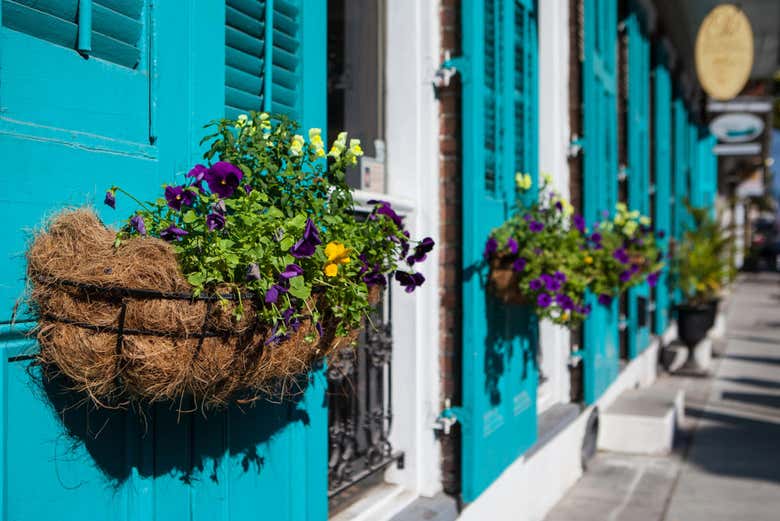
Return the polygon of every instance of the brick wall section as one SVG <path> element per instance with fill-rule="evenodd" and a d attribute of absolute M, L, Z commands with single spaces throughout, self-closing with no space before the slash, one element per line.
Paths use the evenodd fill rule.
<path fill-rule="evenodd" d="M 462 207 L 461 114 L 461 88 L 460 79 L 457 75 L 447 87 L 438 90 L 439 103 L 440 205 L 440 317 L 440 360 L 442 405 L 445 398 L 450 398 L 453 405 L 460 405 L 462 396 L 462 320 L 461 293 L 462 283 Z M 460 428 L 457 424 L 449 436 L 442 436 L 442 480 L 444 492 L 458 496 L 461 489 L 460 449 Z M 460 0 L 440 0 L 441 45 L 442 53 L 440 60 L 444 61 L 444 51 L 450 50 L 453 57 L 461 54 Z"/>

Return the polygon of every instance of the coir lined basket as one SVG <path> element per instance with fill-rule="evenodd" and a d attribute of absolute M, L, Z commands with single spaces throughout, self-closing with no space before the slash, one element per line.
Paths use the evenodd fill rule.
<path fill-rule="evenodd" d="M 60 213 L 43 232 L 37 234 L 27 254 L 31 301 L 38 318 L 37 337 L 40 347 L 38 359 L 47 371 L 58 371 L 72 380 L 75 390 L 85 393 L 100 406 L 120 406 L 134 401 L 179 403 L 190 395 L 199 409 L 223 406 L 233 400 L 253 400 L 260 396 L 277 396 L 296 392 L 300 379 L 318 360 L 339 349 L 351 347 L 358 334 L 337 338 L 335 320 L 324 315 L 318 327 L 306 316 L 280 341 L 269 341 L 275 333 L 273 325 L 260 322 L 256 312 L 262 304 L 252 294 L 222 293 L 196 296 L 181 272 L 171 245 L 158 239 L 141 237 L 123 242 L 118 248 L 114 247 L 115 232 L 105 227 L 92 210 L 80 209 Z M 245 312 L 238 321 L 233 313 L 240 298 Z M 370 299 L 376 304 L 381 294 L 375 287 Z"/>
<path fill-rule="evenodd" d="M 505 256 L 493 256 L 489 263 L 490 272 L 489 270 L 488 284 L 490 291 L 505 304 L 524 305 L 528 303 L 526 296 L 521 290 L 519 284 L 519 275 L 513 268 L 513 260 Z"/>

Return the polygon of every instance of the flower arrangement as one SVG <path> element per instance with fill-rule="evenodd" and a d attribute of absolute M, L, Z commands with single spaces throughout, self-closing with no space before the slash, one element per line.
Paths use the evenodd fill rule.
<path fill-rule="evenodd" d="M 642 215 L 636 210 L 630 211 L 624 203 L 617 203 L 614 217 L 610 220 L 606 218 L 596 226 L 593 232 L 588 234 L 587 230 L 582 231 L 589 254 L 588 269 L 591 281 L 590 289 L 597 297 L 599 304 L 609 305 L 616 296 L 630 288 L 646 281 L 652 288 L 656 285 L 663 265 L 661 252 L 656 242 L 656 236 L 663 237 L 664 231 L 653 232 L 650 218 Z"/>
<path fill-rule="evenodd" d="M 512 217 L 491 233 L 485 245 L 484 258 L 490 267 L 490 285 L 493 291 L 506 302 L 530 305 L 540 318 L 546 318 L 563 325 L 575 323 L 583 319 L 590 311 L 590 307 L 584 303 L 585 292 L 589 282 L 587 273 L 582 268 L 588 257 L 588 253 L 582 246 L 583 240 L 578 228 L 581 217 L 573 215 L 572 205 L 550 188 L 550 179 L 545 175 L 538 198 L 528 205 L 520 197 Z M 521 194 L 533 188 L 530 175 L 519 173 L 515 176 L 517 188 Z"/>
<path fill-rule="evenodd" d="M 411 241 L 401 218 L 387 201 L 369 201 L 373 208 L 365 220 L 356 215 L 351 192 L 345 181 L 345 167 L 355 164 L 363 153 L 358 139 L 347 140 L 347 132 L 340 133 L 327 153 L 320 129 L 310 128 L 307 141 L 298 132 L 297 124 L 285 117 L 253 112 L 233 120 L 221 120 L 212 124 L 215 131 L 201 141 L 211 145 L 204 158 L 214 162 L 208 166 L 199 163 L 187 173 L 184 184 L 164 186 L 164 196 L 152 202 L 138 201 L 140 208 L 117 235 L 117 244 L 136 236 L 160 237 L 173 245 L 185 276 L 197 294 L 220 287 L 240 295 L 247 290 L 261 298 L 265 305 L 259 311 L 262 320 L 275 325 L 280 340 L 306 315 L 319 324 L 323 309 L 328 309 L 338 323 L 337 335 L 346 335 L 359 326 L 372 304 L 369 297 L 370 288 L 383 288 L 392 276 L 410 293 L 426 280 L 412 269 L 433 249 L 433 240 Z M 120 188 L 115 186 L 106 193 L 106 204 L 112 204 Z M 241 302 L 234 311 L 238 319 L 244 313 Z M 315 292 L 321 298 L 310 299 Z"/>
<path fill-rule="evenodd" d="M 303 374 L 320 359 L 350 345 L 387 284 L 394 278 L 409 294 L 425 282 L 416 268 L 435 247 L 431 238 L 413 242 L 401 216 L 385 201 L 369 201 L 370 210 L 358 215 L 345 178 L 345 167 L 355 164 L 362 153 L 359 141 L 341 132 L 328 150 L 319 129 L 309 129 L 307 140 L 299 132 L 297 123 L 285 117 L 253 112 L 233 120 L 225 119 L 212 123 L 204 163 L 192 168 L 180 183 L 164 186 L 161 198 L 144 203 L 115 185 L 106 192 L 104 202 L 113 209 L 120 194 L 133 199 L 139 206 L 117 232 L 106 227 L 91 209 L 67 210 L 57 215 L 35 236 L 27 253 L 32 305 L 38 316 L 39 362 L 67 378 L 99 406 L 122 406 L 135 401 L 184 403 L 183 396 L 193 396 L 196 407 L 215 408 L 236 400 L 251 401 L 263 396 L 284 396 L 300 389 Z"/>

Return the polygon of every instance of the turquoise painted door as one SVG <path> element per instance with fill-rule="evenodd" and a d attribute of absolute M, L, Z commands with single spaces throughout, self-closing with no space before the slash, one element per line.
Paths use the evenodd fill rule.
<path fill-rule="evenodd" d="M 467 68 L 463 75 L 463 250 L 465 277 L 463 288 L 463 404 L 459 417 L 462 422 L 462 494 L 465 502 L 474 501 L 504 469 L 521 455 L 536 439 L 536 400 L 537 372 L 535 352 L 538 334 L 535 316 L 523 308 L 503 305 L 485 291 L 485 273 L 476 272 L 488 234 L 506 219 L 515 197 L 514 173 L 519 170 L 536 175 L 536 112 L 537 108 L 536 15 L 533 3 L 510 0 L 465 0 L 463 4 L 463 46 Z"/>
<path fill-rule="evenodd" d="M 655 149 L 653 150 L 655 171 L 655 197 L 654 226 L 656 237 L 664 256 L 668 253 L 672 222 L 671 185 L 672 161 L 672 87 L 665 48 L 659 44 L 655 46 L 656 62 L 654 69 L 654 134 Z M 670 312 L 669 269 L 668 264 L 662 271 L 654 293 L 655 299 L 655 334 L 662 335 L 668 327 Z M 664 231 L 664 237 L 660 238 L 658 231 Z"/>
<path fill-rule="evenodd" d="M 147 0 L 2 0 L 0 42 L 0 151 L 5 162 L 6 191 L 0 211 L 7 231 L 0 249 L 0 496 L 0 518 L 16 521 L 48 519 L 109 520 L 325 519 L 327 515 L 327 455 L 323 376 L 315 373 L 305 394 L 296 402 L 231 410 L 205 418 L 198 414 L 181 416 L 164 405 L 137 412 L 96 410 L 83 404 L 57 380 L 42 383 L 39 370 L 25 359 L 37 346 L 23 335 L 33 324 L 21 310 L 12 325 L 13 306 L 23 291 L 25 233 L 55 209 L 92 200 L 108 223 L 127 215 L 133 206 L 119 197 L 116 213 L 102 206 L 103 189 L 114 182 L 145 198 L 155 196 L 161 184 L 182 175 L 202 153 L 197 143 L 205 123 L 224 113 L 232 80 L 233 35 L 240 29 L 244 88 L 251 94 L 280 101 L 276 106 L 299 114 L 306 125 L 325 127 L 325 2 L 284 1 L 154 2 Z M 287 92 L 278 86 L 295 77 Z M 266 71 L 266 55 L 274 62 Z"/>
<path fill-rule="evenodd" d="M 673 169 L 673 216 L 672 228 L 674 240 L 679 243 L 687 226 L 687 211 L 685 207 L 685 202 L 688 197 L 688 156 L 689 152 L 687 123 L 688 115 L 684 101 L 676 91 L 673 103 L 673 139 L 674 149 L 673 156 L 674 160 Z M 681 299 L 681 294 L 678 288 L 672 291 L 674 303 L 679 303 Z"/>
<path fill-rule="evenodd" d="M 644 12 L 637 2 L 631 1 L 628 15 L 624 21 L 628 40 L 627 64 L 628 68 L 627 108 L 628 168 L 628 204 L 631 210 L 637 210 L 643 215 L 650 215 L 650 139 L 649 135 L 650 111 L 649 89 L 650 85 L 650 48 Z M 649 288 L 646 283 L 630 289 L 628 293 L 628 357 L 633 358 L 643 351 L 649 343 L 650 323 L 648 314 L 649 296 Z"/>
<path fill-rule="evenodd" d="M 603 219 L 602 212 L 612 212 L 617 200 L 618 175 L 617 154 L 616 50 L 617 28 L 617 6 L 615 0 L 584 0 L 584 56 L 582 76 L 583 85 L 584 171 L 584 216 L 589 224 Z M 587 403 L 594 403 L 617 376 L 619 369 L 618 313 L 617 299 L 609 306 L 599 305 L 591 294 L 588 299 L 594 310 L 584 324 L 584 344 L 583 348 L 584 374 L 584 398 Z"/>

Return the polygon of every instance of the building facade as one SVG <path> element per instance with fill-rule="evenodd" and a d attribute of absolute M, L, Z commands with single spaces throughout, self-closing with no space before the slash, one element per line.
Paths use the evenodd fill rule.
<path fill-rule="evenodd" d="M 712 140 L 702 121 L 702 96 L 687 62 L 664 29 L 674 23 L 650 0 L 366 0 L 231 0 L 164 2 L 145 0 L 3 0 L 0 15 L 0 147 L 7 161 L 0 293 L 0 517 L 13 520 L 62 519 L 186 519 L 363 520 L 420 519 L 425 509 L 442 519 L 541 519 L 581 474 L 596 445 L 598 414 L 625 389 L 653 382 L 660 348 L 675 336 L 673 303 L 680 298 L 664 272 L 656 288 L 640 286 L 609 307 L 597 306 L 582 328 L 570 330 L 541 321 L 523 308 L 500 306 L 487 296 L 478 268 L 488 233 L 504 221 L 515 196 L 514 173 L 550 174 L 554 185 L 591 224 L 622 201 L 650 216 L 665 234 L 664 251 L 685 230 L 687 198 L 697 206 L 714 205 L 718 187 Z M 24 294 L 24 251 L 30 233 L 53 209 L 98 201 L 112 183 L 144 196 L 200 161 L 202 128 L 208 121 L 253 110 L 287 113 L 311 128 L 346 129 L 363 140 L 366 156 L 349 177 L 360 207 L 376 197 L 393 202 L 413 233 L 432 235 L 438 244 L 423 272 L 427 283 L 413 296 L 390 290 L 354 350 L 315 370 L 301 399 L 228 410 L 206 418 L 159 406 L 146 411 L 98 410 L 53 383 L 41 385 L 40 369 L 30 362 L 37 346 L 26 334 L 36 325 L 19 300 Z M 131 208 L 120 201 L 118 214 L 100 211 L 108 224 Z"/>

